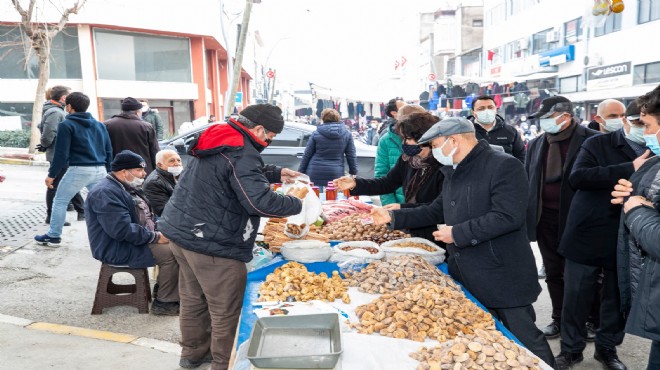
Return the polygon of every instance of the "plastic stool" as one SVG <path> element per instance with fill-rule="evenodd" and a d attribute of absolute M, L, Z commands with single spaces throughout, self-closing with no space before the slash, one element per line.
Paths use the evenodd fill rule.
<path fill-rule="evenodd" d="M 116 306 L 132 306 L 137 308 L 139 313 L 148 313 L 151 296 L 148 273 L 146 268 L 136 269 L 125 267 L 117 267 L 103 263 L 101 267 L 93 306 L 91 314 L 102 314 L 103 309 Z M 135 284 L 116 284 L 112 282 L 113 275 L 122 272 L 131 274 L 135 280 Z"/>

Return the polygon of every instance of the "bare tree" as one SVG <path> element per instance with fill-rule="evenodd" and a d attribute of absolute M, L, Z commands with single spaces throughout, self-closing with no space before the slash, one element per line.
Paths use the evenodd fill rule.
<path fill-rule="evenodd" d="M 36 145 L 40 142 L 40 134 L 37 123 L 41 118 L 46 88 L 50 74 L 50 62 L 51 42 L 56 35 L 61 32 L 69 20 L 70 14 L 77 14 L 79 10 L 83 7 L 87 0 L 75 0 L 72 6 L 60 11 L 61 15 L 59 22 L 56 24 L 38 21 L 35 16 L 34 12 L 35 6 L 38 0 L 30 0 L 26 9 L 21 5 L 20 0 L 11 0 L 14 7 L 21 16 L 20 26 L 22 30 L 31 43 L 31 50 L 37 57 L 39 69 L 39 74 L 38 83 L 33 106 L 31 132 L 29 146 L 29 152 L 34 153 Z M 48 1 L 55 7 L 51 0 Z"/>

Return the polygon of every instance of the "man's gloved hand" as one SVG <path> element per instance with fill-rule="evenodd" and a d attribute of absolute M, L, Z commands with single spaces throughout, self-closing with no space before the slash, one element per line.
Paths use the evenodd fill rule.
<path fill-rule="evenodd" d="M 44 145 L 39 144 L 38 143 L 36 147 L 37 151 L 41 152 L 45 152 L 47 151 L 47 147 L 42 146 Z"/>

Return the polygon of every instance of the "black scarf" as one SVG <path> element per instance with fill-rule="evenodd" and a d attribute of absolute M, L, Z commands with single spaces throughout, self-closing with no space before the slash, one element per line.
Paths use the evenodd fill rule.
<path fill-rule="evenodd" d="M 423 158 L 418 155 L 411 157 L 403 154 L 402 159 L 413 169 L 414 173 L 409 182 L 405 185 L 404 192 L 405 202 L 415 204 L 416 202 L 416 196 L 421 186 L 425 184 L 431 175 L 439 166 L 439 162 L 430 154 L 425 158 Z"/>
<path fill-rule="evenodd" d="M 545 183 L 554 183 L 562 181 L 563 173 L 563 166 L 561 153 L 560 142 L 568 139 L 572 136 L 574 131 L 575 131 L 576 125 L 571 118 L 570 126 L 566 129 L 556 134 L 546 134 L 545 138 L 549 145 L 547 156 L 545 179 Z"/>

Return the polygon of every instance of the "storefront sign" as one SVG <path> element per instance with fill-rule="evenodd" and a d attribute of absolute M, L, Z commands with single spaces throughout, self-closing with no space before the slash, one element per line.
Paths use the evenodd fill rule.
<path fill-rule="evenodd" d="M 499 66 L 491 68 L 490 73 L 491 76 L 499 76 L 501 72 L 501 66 Z"/>
<path fill-rule="evenodd" d="M 570 45 L 558 48 L 539 54 L 539 66 L 553 66 L 565 63 L 574 60 L 575 56 L 575 45 Z"/>
<path fill-rule="evenodd" d="M 587 72 L 587 90 L 593 90 L 614 88 L 626 86 L 631 86 L 633 77 L 632 73 L 631 62 L 624 62 L 616 64 L 591 68 Z"/>

